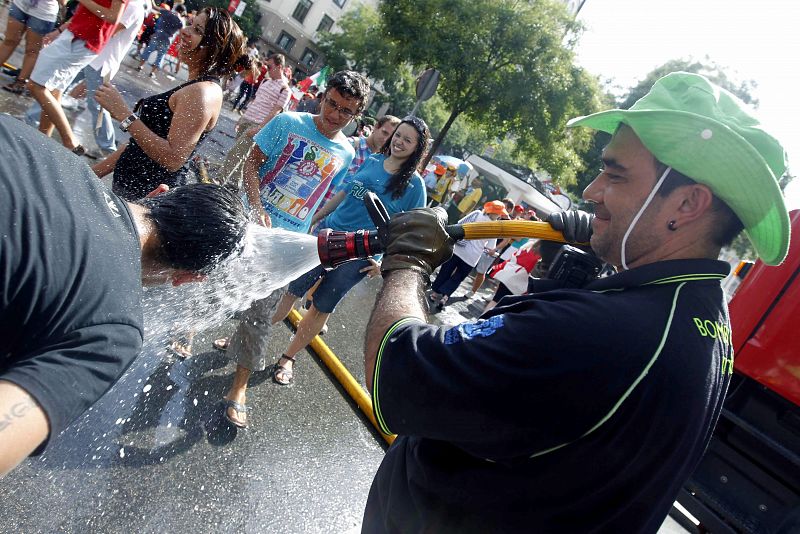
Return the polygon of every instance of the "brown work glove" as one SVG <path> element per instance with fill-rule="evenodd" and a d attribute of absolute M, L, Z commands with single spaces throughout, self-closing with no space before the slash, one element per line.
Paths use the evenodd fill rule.
<path fill-rule="evenodd" d="M 441 207 L 434 208 L 422 208 L 396 214 L 390 219 L 387 230 L 385 254 L 381 267 L 382 273 L 400 269 L 409 269 L 422 273 L 428 278 L 435 268 L 451 257 L 453 249 L 453 241 L 446 232 L 445 227 L 447 220 L 447 214 Z"/>

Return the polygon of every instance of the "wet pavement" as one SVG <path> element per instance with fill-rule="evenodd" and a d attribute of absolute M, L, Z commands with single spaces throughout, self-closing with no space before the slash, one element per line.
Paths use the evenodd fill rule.
<path fill-rule="evenodd" d="M 371 479 L 384 453 L 384 443 L 321 363 L 309 353 L 300 353 L 294 386 L 275 386 L 265 372 L 253 375 L 249 388 L 250 429 L 240 431 L 225 421 L 218 403 L 229 385 L 236 365 L 210 346 L 214 338 L 231 334 L 236 321 L 229 321 L 195 337 L 193 359 L 177 360 L 161 346 L 148 346 L 115 387 L 60 436 L 54 439 L 44 456 L 28 460 L 0 482 L 0 532 L 163 532 L 358 532 Z M 362 333 L 380 281 L 374 279 L 351 292 L 331 319 L 326 341 L 363 385 Z M 134 61 L 128 57 L 114 81 L 129 103 L 179 84 L 160 72 L 155 81 L 133 71 Z M 233 141 L 233 127 L 238 116 L 225 107 L 216 130 L 206 140 L 198 152 L 213 163 L 221 161 Z M 88 112 L 70 113 L 76 133 L 87 147 L 94 146 Z M 32 100 L 0 91 L 0 112 L 20 115 Z M 291 331 L 285 326 L 276 327 L 270 350 L 276 356 L 287 346 Z M 0 74 L 0 84 L 12 79 Z M 9 62 L 19 65 L 17 53 Z"/>
<path fill-rule="evenodd" d="M 28 460 L 0 482 L 0 532 L 358 532 L 371 479 L 383 456 L 385 444 L 332 376 L 312 353 L 299 353 L 294 385 L 285 388 L 272 383 L 266 372 L 252 376 L 248 396 L 250 429 L 240 431 L 225 421 L 218 403 L 232 380 L 235 364 L 210 346 L 214 338 L 230 335 L 236 324 L 233 320 L 198 334 L 194 341 L 194 358 L 179 360 L 167 353 L 164 346 L 149 344 L 114 388 L 52 443 L 44 455 Z M 365 281 L 350 292 L 331 317 L 324 340 L 363 386 L 364 380 L 362 348 L 366 323 L 381 281 L 377 279 Z M 129 57 L 114 81 L 131 105 L 141 97 L 163 91 L 180 82 L 160 73 L 155 82 L 132 69 L 134 61 Z M 238 117 L 226 105 L 217 127 L 198 151 L 212 163 L 220 162 L 233 141 L 233 126 Z M 437 317 L 449 325 L 477 315 L 494 290 L 490 281 L 474 299 L 457 298 Z M 78 136 L 87 147 L 94 146 L 88 112 L 69 114 Z M 0 91 L 0 112 L 19 115 L 32 100 Z M 269 348 L 275 359 L 289 342 L 290 328 L 277 326 Z M 471 279 L 455 294 L 463 295 Z M 12 80 L 0 74 L 0 85 Z M 18 52 L 9 63 L 19 64 Z"/>

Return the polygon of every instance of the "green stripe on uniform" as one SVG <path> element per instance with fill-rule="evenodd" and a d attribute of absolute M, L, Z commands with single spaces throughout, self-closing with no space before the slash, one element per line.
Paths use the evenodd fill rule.
<path fill-rule="evenodd" d="M 727 276 L 717 273 L 699 273 L 693 274 L 681 275 L 659 279 L 643 284 L 644 285 L 661 284 L 694 281 L 714 279 L 723 279 Z"/>
<path fill-rule="evenodd" d="M 640 374 L 632 383 L 607 414 L 596 424 L 581 436 L 577 439 L 548 449 L 537 452 L 531 455 L 530 458 L 541 456 L 571 444 L 586 436 L 594 431 L 607 421 L 614 415 L 621 405 L 644 378 L 655 363 L 663 348 L 667 339 L 675 313 L 679 294 L 686 282 L 682 282 L 675 290 L 673 298 L 672 305 L 661 340 L 655 352 L 648 363 Z"/>
<path fill-rule="evenodd" d="M 408 323 L 413 322 L 424 323 L 419 318 L 411 317 L 407 317 L 397 321 L 388 329 L 379 346 L 373 376 L 373 387 L 372 392 L 373 412 L 381 431 L 388 435 L 393 433 L 386 425 L 380 410 L 379 391 L 379 382 L 378 380 L 381 361 L 384 349 L 389 339 L 398 328 Z"/>

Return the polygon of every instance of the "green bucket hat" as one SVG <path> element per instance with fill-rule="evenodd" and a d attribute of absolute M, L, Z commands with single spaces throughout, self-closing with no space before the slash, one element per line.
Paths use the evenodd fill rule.
<path fill-rule="evenodd" d="M 715 195 L 727 204 L 741 220 L 748 236 L 758 254 L 766 264 L 775 265 L 781 263 L 787 254 L 790 236 L 789 218 L 777 180 L 785 172 L 786 154 L 780 143 L 761 128 L 758 121 L 738 98 L 710 82 L 703 76 L 684 72 L 674 72 L 658 80 L 649 92 L 635 103 L 629 110 L 614 109 L 569 120 L 568 127 L 585 126 L 613 134 L 621 122 L 631 127 L 644 145 L 658 160 L 711 189 Z"/>

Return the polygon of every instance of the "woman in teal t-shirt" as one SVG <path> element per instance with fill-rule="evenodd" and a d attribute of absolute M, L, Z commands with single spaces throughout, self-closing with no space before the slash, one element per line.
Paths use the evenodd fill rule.
<path fill-rule="evenodd" d="M 428 126 L 421 119 L 407 116 L 398 126 L 391 138 L 385 143 L 380 152 L 370 157 L 353 177 L 350 183 L 315 214 L 312 225 L 320 220 L 319 228 L 349 231 L 375 228 L 363 202 L 365 192 L 370 191 L 378 195 L 390 214 L 426 206 L 426 192 L 424 182 L 416 170 L 426 149 L 429 138 Z M 326 271 L 321 266 L 305 274 L 291 283 L 276 311 L 275 317 L 287 316 L 296 301 L 306 293 L 318 280 L 323 279 L 313 295 L 313 304 L 297 326 L 297 331 L 286 350 L 273 367 L 272 378 L 278 384 L 287 385 L 292 382 L 295 357 L 321 330 L 338 303 L 350 289 L 366 276 L 373 276 L 380 273 L 380 265 L 374 258 L 346 262 L 332 271 Z"/>

